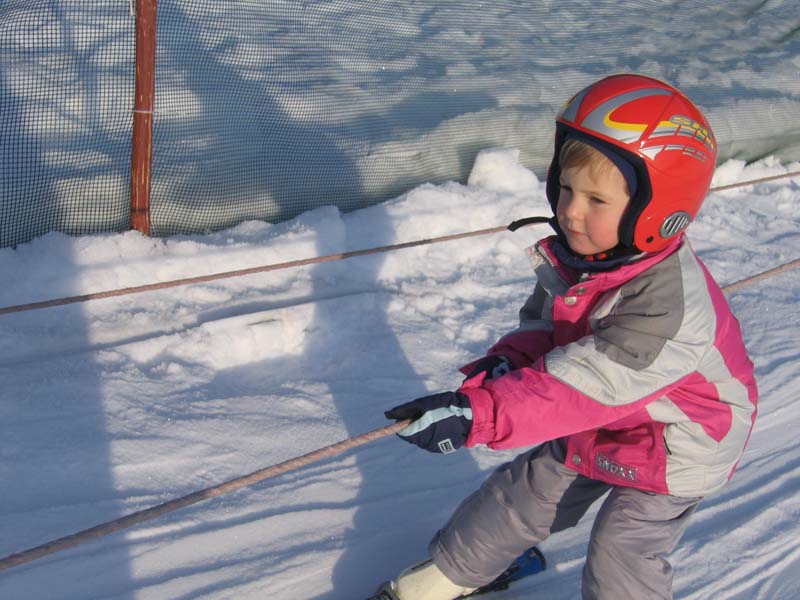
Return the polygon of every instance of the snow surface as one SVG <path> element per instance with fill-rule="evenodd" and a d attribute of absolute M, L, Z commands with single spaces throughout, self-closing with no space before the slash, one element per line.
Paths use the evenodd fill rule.
<path fill-rule="evenodd" d="M 0 557 L 265 467 L 387 424 L 381 411 L 427 392 L 454 388 L 461 379 L 455 368 L 484 352 L 495 339 L 516 325 L 516 313 L 535 282 L 522 248 L 550 232 L 540 224 L 520 230 L 339 261 L 66 306 L 0 316 Z M 328 600 L 365 598 L 379 582 L 424 555 L 427 541 L 460 501 L 515 452 L 477 449 L 436 457 L 388 437 L 246 489 L 181 510 L 123 532 L 0 573 L 0 599 L 123 599 L 206 598 Z M 423 185 L 390 202 L 348 214 L 324 207 L 277 226 L 253 221 L 213 235 L 151 239 L 132 233 L 73 237 L 53 232 L 15 249 L 0 249 L 0 269 L 7 284 L 0 291 L 0 306 L 256 266 L 502 225 L 521 217 L 548 213 L 543 183 L 519 164 L 516 150 L 495 148 L 480 154 L 467 184 Z M 800 269 L 737 290 L 728 297 L 743 326 L 761 389 L 760 415 L 736 477 L 723 491 L 705 500 L 674 557 L 676 598 L 789 599 L 800 589 L 800 445 L 797 426 L 800 346 L 797 339 Z M 800 178 L 794 177 L 711 194 L 688 235 L 720 283 L 729 284 L 800 256 Z M 543 543 L 551 568 L 495 598 L 577 598 L 591 517 Z M 751 165 L 729 160 L 717 169 L 715 186 L 799 169 L 767 159 Z"/>

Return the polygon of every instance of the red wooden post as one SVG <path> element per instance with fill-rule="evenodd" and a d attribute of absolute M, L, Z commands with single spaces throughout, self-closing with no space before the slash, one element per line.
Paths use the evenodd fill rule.
<path fill-rule="evenodd" d="M 131 162 L 131 212 L 130 217 L 131 227 L 147 235 L 150 235 L 150 203 L 152 160 L 152 139 L 155 74 L 157 0 L 136 0 L 135 89 Z"/>

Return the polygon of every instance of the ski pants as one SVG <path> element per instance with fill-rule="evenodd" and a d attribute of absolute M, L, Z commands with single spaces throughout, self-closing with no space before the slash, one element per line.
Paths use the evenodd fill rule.
<path fill-rule="evenodd" d="M 666 557 L 677 546 L 701 498 L 684 498 L 615 486 L 580 475 L 564 465 L 565 447 L 558 439 L 518 456 L 513 461 L 498 468 L 476 492 L 463 501 L 444 528 L 439 531 L 431 542 L 429 549 L 435 564 L 452 582 L 465 587 L 478 587 L 491 581 L 525 550 L 540 543 L 551 534 L 574 526 L 594 502 L 610 491 L 603 503 L 593 525 L 582 580 L 582 600 L 615 600 L 672 599 L 672 568 Z"/>

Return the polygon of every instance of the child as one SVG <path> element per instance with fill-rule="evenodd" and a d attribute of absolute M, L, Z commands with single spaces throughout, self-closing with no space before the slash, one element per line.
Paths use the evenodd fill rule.
<path fill-rule="evenodd" d="M 592 528 L 582 580 L 583 599 L 639 600 L 672 597 L 672 570 L 667 558 L 679 541 L 701 498 L 720 489 L 732 475 L 748 439 L 756 416 L 757 388 L 738 324 L 718 287 L 683 235 L 706 195 L 717 159 L 715 141 L 704 115 L 681 93 L 663 82 L 637 75 L 618 75 L 600 80 L 572 97 L 556 118 L 555 154 L 547 177 L 547 195 L 553 209 L 555 234 L 528 250 L 537 278 L 536 288 L 520 311 L 520 326 L 497 342 L 485 357 L 461 369 L 468 376 L 458 391 L 423 397 L 386 412 L 388 419 L 414 419 L 399 437 L 430 451 L 444 453 L 484 443 L 494 450 L 542 444 L 496 470 L 477 492 L 466 499 L 430 544 L 430 558 L 383 585 L 376 599 L 441 600 L 455 598 L 493 580 L 522 552 L 558 531 L 574 526 L 594 501 L 606 495 Z"/>

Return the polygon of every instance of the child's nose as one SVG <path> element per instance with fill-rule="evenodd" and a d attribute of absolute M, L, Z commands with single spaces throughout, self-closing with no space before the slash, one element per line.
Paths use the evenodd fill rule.
<path fill-rule="evenodd" d="M 573 196 L 564 203 L 563 210 L 564 215 L 571 220 L 576 220 L 580 218 L 582 214 L 580 207 L 580 203 L 576 201 Z"/>

